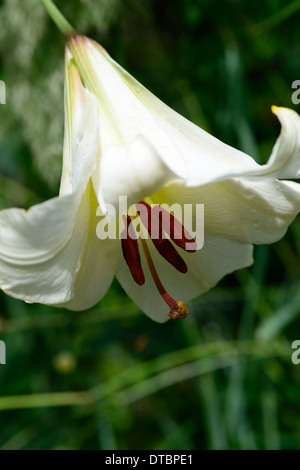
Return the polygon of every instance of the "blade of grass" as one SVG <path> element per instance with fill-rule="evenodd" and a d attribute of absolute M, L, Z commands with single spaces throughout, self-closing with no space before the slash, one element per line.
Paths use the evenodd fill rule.
<path fill-rule="evenodd" d="M 172 352 L 129 368 L 87 391 L 80 391 L 45 393 L 28 395 L 8 396 L 0 397 L 0 410 L 64 406 L 81 406 L 94 404 L 104 399 L 112 400 L 116 393 L 129 386 L 137 384 L 137 386 L 143 388 L 143 382 L 152 375 L 158 376 L 157 380 L 153 377 L 154 382 L 168 385 L 174 383 L 175 377 L 180 377 L 177 381 L 185 380 L 219 368 L 223 368 L 234 364 L 225 362 L 237 359 L 240 354 L 247 354 L 251 356 L 261 358 L 277 356 L 290 358 L 290 345 L 286 342 L 275 343 L 239 342 L 230 342 L 222 341 L 209 344 L 200 345 Z M 155 392 L 157 385 L 152 385 L 148 382 Z M 213 362 L 202 362 L 205 358 L 209 359 Z M 175 375 L 171 372 L 173 368 L 177 369 Z M 194 361 L 199 361 L 195 367 Z M 162 371 L 165 375 L 159 376 Z M 183 366 L 182 370 L 177 368 Z"/>

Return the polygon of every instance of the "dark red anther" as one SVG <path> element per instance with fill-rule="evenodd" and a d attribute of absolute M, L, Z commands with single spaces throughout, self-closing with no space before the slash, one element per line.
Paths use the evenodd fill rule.
<path fill-rule="evenodd" d="M 136 234 L 129 215 L 123 215 L 123 220 L 125 227 L 121 235 L 121 242 L 123 255 L 126 262 L 133 278 L 136 283 L 141 286 L 145 283 L 145 279 L 141 264 L 141 262 Z"/>
<path fill-rule="evenodd" d="M 188 269 L 186 263 L 173 246 L 168 239 L 158 239 L 160 240 L 153 239 L 152 241 L 155 247 L 160 254 L 162 256 L 181 273 L 186 273 Z"/>
<path fill-rule="evenodd" d="M 160 206 L 153 206 L 153 213 L 157 218 L 162 228 L 170 237 L 177 246 L 191 253 L 197 251 L 197 245 L 195 240 L 184 227 L 179 220 L 175 218 L 173 214 L 169 213 L 167 210 Z"/>
<path fill-rule="evenodd" d="M 194 253 L 197 249 L 197 245 L 195 240 L 184 227 L 179 220 L 175 218 L 173 214 L 170 213 L 162 207 L 157 205 L 151 208 L 148 204 L 142 201 L 136 205 L 137 209 L 140 214 L 140 217 L 143 223 L 146 227 L 152 240 L 159 239 L 166 239 L 165 234 L 166 232 L 176 245 L 188 252 Z M 139 209 L 140 204 L 147 208 L 147 219 L 145 216 L 145 210 Z"/>
<path fill-rule="evenodd" d="M 151 217 L 153 209 L 148 205 L 136 204 L 136 208 L 141 220 L 143 224 L 146 228 L 155 247 L 162 257 L 164 258 L 181 273 L 187 273 L 187 267 L 185 262 L 174 247 L 169 240 L 165 238 L 161 230 L 161 226 L 157 226 L 158 221 L 157 217 Z"/>

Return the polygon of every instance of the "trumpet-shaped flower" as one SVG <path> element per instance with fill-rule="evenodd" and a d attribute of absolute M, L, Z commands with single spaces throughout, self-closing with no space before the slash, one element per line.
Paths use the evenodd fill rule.
<path fill-rule="evenodd" d="M 14 208 L 0 212 L 0 288 L 11 295 L 29 302 L 38 302 L 79 310 L 91 307 L 103 297 L 115 275 L 128 294 L 144 312 L 156 321 L 163 322 L 168 318 L 168 309 L 172 318 L 184 318 L 188 312 L 184 303 L 212 287 L 226 274 L 251 264 L 253 244 L 271 243 L 281 238 L 300 209 L 300 185 L 292 181 L 281 180 L 300 178 L 300 116 L 290 109 L 273 107 L 273 111 L 281 122 L 282 130 L 267 164 L 259 165 L 249 156 L 223 143 L 182 117 L 159 100 L 116 63 L 100 45 L 82 35 L 73 35 L 68 39 L 65 57 L 65 135 L 62 176 L 59 196 L 36 206 L 27 211 Z M 168 229 L 158 214 L 163 204 L 193 204 L 193 215 L 197 204 L 204 204 L 204 244 L 202 248 L 176 217 L 171 215 Z M 97 237 L 97 226 L 101 217 L 108 225 L 118 220 L 121 236 L 114 239 Z M 121 213 L 118 206 L 119 196 L 127 196 L 127 207 Z M 147 238 L 137 237 L 138 227 L 151 235 Z M 167 231 L 169 238 L 163 236 Z"/>

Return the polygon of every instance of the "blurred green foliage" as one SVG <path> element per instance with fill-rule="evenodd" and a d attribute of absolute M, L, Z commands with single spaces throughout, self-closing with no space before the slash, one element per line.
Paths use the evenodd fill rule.
<path fill-rule="evenodd" d="M 0 298 L 0 337 L 7 345 L 7 365 L 0 365 L 0 449 L 287 449 L 300 447 L 299 413 L 300 366 L 291 363 L 291 343 L 300 337 L 300 218 L 291 225 L 285 238 L 272 246 L 260 246 L 255 249 L 255 265 L 225 278 L 215 289 L 190 303 L 191 314 L 185 321 L 156 324 L 143 315 L 115 282 L 100 304 L 88 311 L 76 313 L 40 305 L 28 305 L 2 294 Z M 113 57 L 155 94 L 179 112 L 224 141 L 245 151 L 261 162 L 266 162 L 279 131 L 279 125 L 269 109 L 272 104 L 291 107 L 291 83 L 300 77 L 300 2 L 280 0 L 247 1 L 243 0 L 123 0 L 57 0 L 56 4 L 78 30 L 103 44 Z M 7 104 L 1 106 L 0 147 L 0 208 L 16 205 L 26 207 L 56 195 L 59 183 L 63 135 L 63 65 L 64 41 L 38 0 L 3 0 L 0 4 L 0 77 L 7 85 Z"/>

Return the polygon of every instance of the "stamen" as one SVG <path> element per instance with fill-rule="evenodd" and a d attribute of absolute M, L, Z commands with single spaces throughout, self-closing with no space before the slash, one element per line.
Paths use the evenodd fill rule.
<path fill-rule="evenodd" d="M 170 318 L 175 319 L 184 319 L 189 313 L 185 305 L 182 301 L 176 302 L 166 291 L 161 282 L 159 278 L 152 259 L 145 239 L 141 238 L 141 242 L 149 268 L 151 274 L 154 282 L 159 292 L 163 299 L 171 309 L 168 314 Z"/>
<path fill-rule="evenodd" d="M 121 242 L 123 254 L 125 260 L 128 266 L 132 276 L 134 280 L 137 284 L 141 286 L 145 283 L 145 279 L 141 264 L 141 262 L 136 234 L 132 225 L 130 216 L 128 214 L 127 216 L 123 215 L 123 220 L 125 228 L 121 234 Z"/>
<path fill-rule="evenodd" d="M 197 251 L 197 245 L 195 240 L 176 217 L 161 206 L 157 205 L 151 208 L 145 201 L 140 201 L 140 203 L 147 207 L 149 215 L 149 210 L 150 208 L 151 214 L 150 220 L 155 221 L 155 234 L 156 238 L 164 237 L 163 232 L 166 232 L 175 244 L 179 247 L 191 253 Z M 149 222 L 149 216 L 148 217 L 148 224 Z"/>
<path fill-rule="evenodd" d="M 163 234 L 159 233 L 159 227 L 155 226 L 158 221 L 158 217 L 154 219 L 154 226 L 152 225 L 151 220 L 151 214 L 152 210 L 150 206 L 146 204 L 143 208 L 139 202 L 136 206 L 137 211 L 143 224 L 146 228 L 155 247 L 160 254 L 162 256 L 173 266 L 181 273 L 187 273 L 187 266 L 184 260 L 173 246 L 168 239 L 164 238 Z M 145 214 L 144 208 L 145 206 L 147 210 L 147 214 Z"/>

